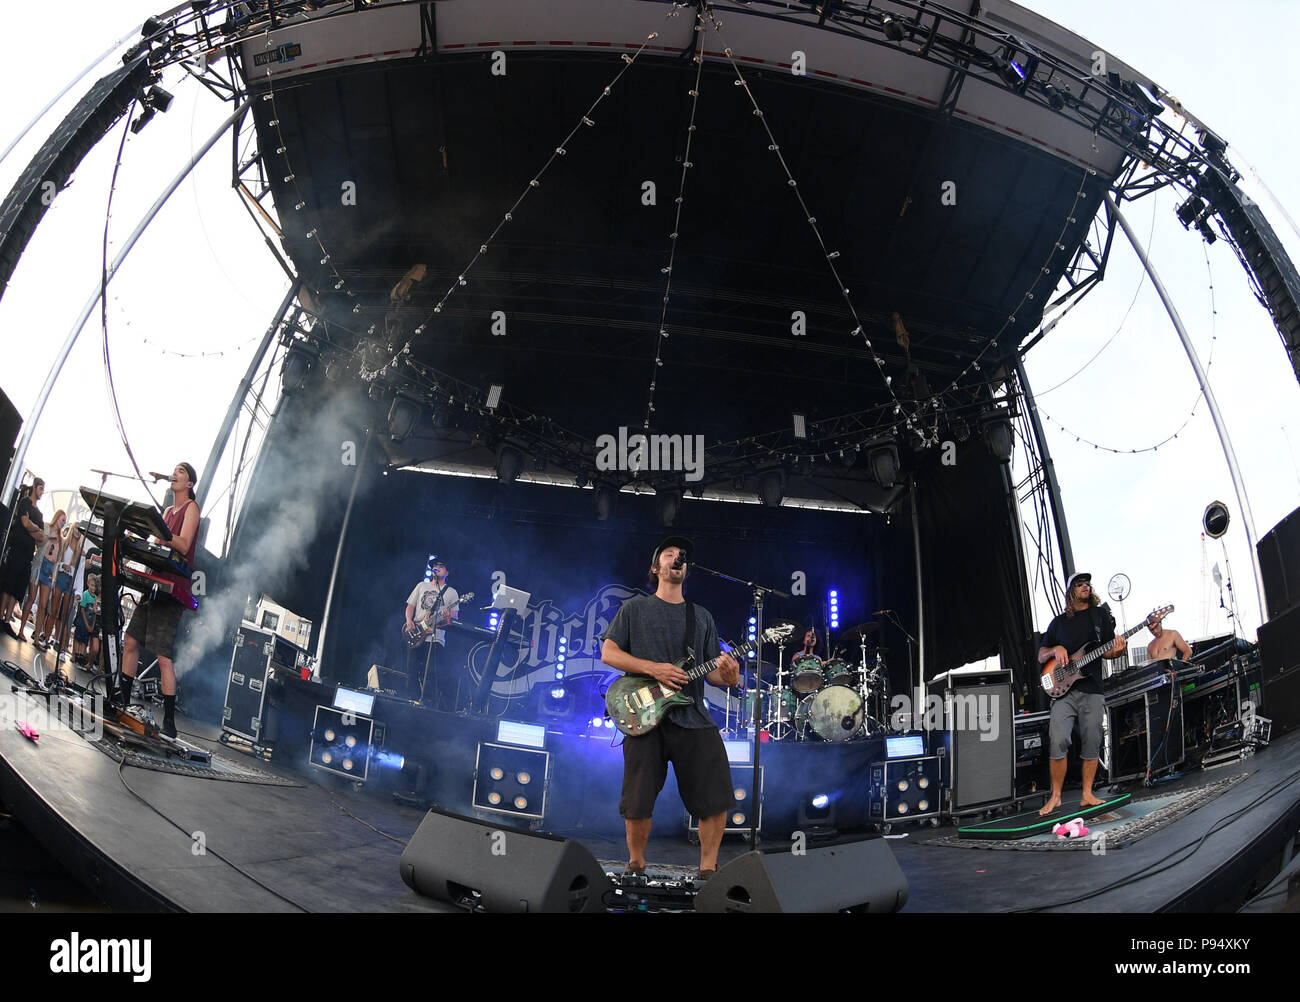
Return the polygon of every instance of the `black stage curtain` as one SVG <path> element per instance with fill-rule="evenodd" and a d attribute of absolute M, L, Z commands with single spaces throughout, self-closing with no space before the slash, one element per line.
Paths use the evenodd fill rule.
<path fill-rule="evenodd" d="M 961 665 L 995 655 L 1015 673 L 1016 684 L 1022 695 L 1033 660 L 1030 650 L 1033 630 L 1032 611 L 1018 526 L 1012 506 L 1009 467 L 997 462 L 979 440 L 958 444 L 953 465 L 944 465 L 939 451 L 918 470 L 916 495 L 921 539 L 927 678 Z"/>

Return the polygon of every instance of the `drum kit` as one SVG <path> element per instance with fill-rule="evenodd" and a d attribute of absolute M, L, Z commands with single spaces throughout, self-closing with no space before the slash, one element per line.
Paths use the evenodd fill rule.
<path fill-rule="evenodd" d="M 860 658 L 855 662 L 842 657 L 843 648 L 838 648 L 829 660 L 801 650 L 785 664 L 785 647 L 794 645 L 803 632 L 799 626 L 778 650 L 778 664 L 763 663 L 758 679 L 761 727 L 775 740 L 804 740 L 842 742 L 878 736 L 886 732 L 888 717 L 888 675 L 884 652 L 875 642 L 868 644 L 868 637 L 880 631 L 878 623 L 863 623 L 844 632 L 837 639 L 857 644 Z M 740 728 L 748 727 L 753 721 L 755 690 L 749 689 L 741 702 Z M 772 625 L 787 625 L 784 619 Z"/>

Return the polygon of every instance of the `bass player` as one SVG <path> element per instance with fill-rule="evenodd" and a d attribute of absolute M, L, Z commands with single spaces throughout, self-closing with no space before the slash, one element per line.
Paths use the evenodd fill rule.
<path fill-rule="evenodd" d="M 1051 796 L 1039 813 L 1045 817 L 1060 806 L 1072 736 L 1076 729 L 1080 737 L 1082 764 L 1082 807 L 1103 803 L 1092 792 L 1101 746 L 1104 708 L 1099 661 L 1094 661 L 1067 693 L 1052 701 L 1049 729 Z M 1127 644 L 1123 636 L 1116 636 L 1115 622 L 1107 605 L 1103 605 L 1090 586 L 1091 574 L 1077 573 L 1070 578 L 1067 586 L 1065 611 L 1053 619 L 1043 635 L 1037 661 L 1042 666 L 1054 658 L 1059 666 L 1069 662 L 1071 652 L 1115 641 L 1114 648 L 1102 657 L 1111 660 L 1124 656 Z"/>

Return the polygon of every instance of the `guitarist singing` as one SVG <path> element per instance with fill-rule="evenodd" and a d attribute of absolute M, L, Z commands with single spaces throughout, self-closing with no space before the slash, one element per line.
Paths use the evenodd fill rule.
<path fill-rule="evenodd" d="M 1104 711 L 1099 661 L 1094 661 L 1067 693 L 1052 702 L 1049 728 L 1051 796 L 1039 813 L 1042 817 L 1059 808 L 1073 731 L 1077 728 L 1080 737 L 1082 764 L 1082 807 L 1103 803 L 1092 792 L 1100 751 Z M 1043 636 L 1038 658 L 1041 666 L 1055 658 L 1060 665 L 1069 660 L 1071 654 L 1115 640 L 1114 649 L 1101 657 L 1112 660 L 1123 656 L 1127 647 L 1124 637 L 1116 635 L 1114 618 L 1092 590 L 1089 573 L 1075 573 L 1067 586 L 1065 611 L 1053 619 Z"/>
<path fill-rule="evenodd" d="M 408 597 L 405 608 L 406 631 L 413 632 L 417 626 L 430 620 L 440 626 L 458 617 L 458 610 L 455 606 L 459 597 L 455 589 L 447 583 L 448 571 L 443 559 L 435 557 L 431 566 L 432 580 L 419 582 Z M 439 678 L 437 662 L 439 648 L 445 644 L 445 631 L 437 629 L 422 643 L 408 649 L 406 658 L 407 698 L 413 701 L 422 700 L 431 671 L 434 682 L 434 692 L 430 694 L 435 703 L 442 704 L 442 694 L 437 684 Z"/>
<path fill-rule="evenodd" d="M 681 797 L 687 809 L 699 819 L 700 879 L 706 879 L 717 870 L 717 856 L 728 813 L 735 804 L 730 768 L 719 730 L 703 706 L 705 678 L 716 686 L 736 686 L 739 682 L 739 664 L 729 655 L 721 655 L 718 668 L 688 684 L 685 673 L 673 663 L 691 649 L 698 661 L 709 661 L 722 653 L 711 613 L 686 601 L 682 590 L 694 544 L 687 538 L 675 536 L 664 540 L 654 551 L 650 573 L 657 590 L 651 595 L 634 597 L 623 603 L 603 637 L 602 662 L 625 673 L 651 676 L 668 690 L 681 690 L 695 700 L 691 705 L 672 707 L 660 725 L 642 736 L 628 737 L 623 742 L 625 770 L 620 804 L 629 852 L 628 874 L 643 873 L 654 803 L 666 779 L 668 762 L 672 762 Z"/>

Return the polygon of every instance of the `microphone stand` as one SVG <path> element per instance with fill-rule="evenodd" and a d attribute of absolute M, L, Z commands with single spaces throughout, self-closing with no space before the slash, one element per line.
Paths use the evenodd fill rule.
<path fill-rule="evenodd" d="M 753 772 L 753 796 L 755 802 L 750 809 L 750 847 L 756 850 L 759 845 L 758 827 L 760 775 L 760 746 L 761 678 L 763 659 L 763 606 L 765 596 L 769 594 L 785 598 L 792 598 L 788 593 L 729 575 L 723 572 L 698 564 L 691 564 L 692 567 L 722 579 L 748 587 L 752 590 L 757 622 L 755 659 L 757 671 L 752 716 L 753 738 L 752 756 Z M 743 691 L 748 691 L 749 670 L 745 667 Z"/>
<path fill-rule="evenodd" d="M 893 610 L 882 610 L 880 614 L 885 616 L 905 635 L 907 646 L 909 670 L 909 682 L 911 682 L 913 669 L 912 662 L 912 644 L 918 643 L 903 625 Z M 914 685 L 908 699 L 914 700 L 921 695 L 921 685 Z M 917 708 L 914 702 L 910 722 L 911 726 L 909 729 L 915 730 Z M 924 719 L 925 705 L 923 697 L 920 709 Z M 918 664 L 918 680 L 923 684 L 924 680 L 920 678 L 920 668 Z"/>

